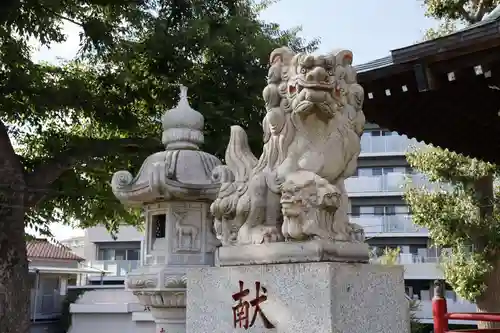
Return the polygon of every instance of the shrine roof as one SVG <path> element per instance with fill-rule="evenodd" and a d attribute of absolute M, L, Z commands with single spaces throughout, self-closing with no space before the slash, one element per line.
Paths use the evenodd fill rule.
<path fill-rule="evenodd" d="M 390 51 L 390 55 L 361 64 L 355 66 L 358 73 L 363 73 L 411 61 L 415 61 L 427 56 L 431 56 L 436 54 L 445 52 L 455 48 L 462 47 L 464 43 L 468 43 L 475 42 L 479 39 L 491 38 L 492 39 L 498 39 L 500 30 L 500 5 L 481 21 L 468 26 L 453 33 L 434 39 L 422 42 L 396 49 Z"/>
<path fill-rule="evenodd" d="M 361 73 L 381 68 L 388 66 L 393 65 L 393 61 L 392 56 L 385 56 L 387 57 L 380 58 L 363 64 L 357 65 L 356 64 L 355 68 L 358 73 Z"/>
<path fill-rule="evenodd" d="M 499 109 L 500 103 L 500 75 L 500 5 L 481 21 L 449 35 L 401 48 L 392 50 L 389 56 L 355 66 L 359 74 L 358 80 L 365 90 L 364 110 L 367 121 L 412 138 L 473 157 L 500 164 L 500 138 L 496 138 L 496 133 L 500 133 Z"/>

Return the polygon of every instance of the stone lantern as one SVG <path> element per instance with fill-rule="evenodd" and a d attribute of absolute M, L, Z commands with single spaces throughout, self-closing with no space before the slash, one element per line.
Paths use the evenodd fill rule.
<path fill-rule="evenodd" d="M 186 279 L 186 269 L 192 267 L 214 266 L 214 251 L 218 241 L 213 234 L 209 206 L 216 197 L 220 185 L 212 181 L 211 174 L 213 169 L 222 163 L 218 158 L 199 149 L 203 141 L 204 117 L 190 107 L 187 97 L 187 87 L 181 86 L 180 100 L 176 107 L 166 112 L 162 117 L 163 132 L 162 141 L 166 150 L 149 155 L 135 177 L 128 171 L 119 171 L 114 174 L 112 180 L 113 194 L 125 205 L 143 209 L 145 220 L 145 238 L 142 250 L 143 265 L 128 274 L 126 285 L 140 300 L 141 304 L 150 308 L 156 324 L 156 332 L 185 333 Z"/>

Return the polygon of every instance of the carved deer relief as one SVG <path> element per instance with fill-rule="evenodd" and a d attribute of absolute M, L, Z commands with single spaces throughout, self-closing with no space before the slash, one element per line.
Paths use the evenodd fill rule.
<path fill-rule="evenodd" d="M 175 220 L 175 226 L 177 242 L 177 250 L 200 250 L 196 243 L 199 231 L 197 227 L 191 224 L 187 224 L 184 222 L 187 216 L 187 212 L 173 212 Z"/>

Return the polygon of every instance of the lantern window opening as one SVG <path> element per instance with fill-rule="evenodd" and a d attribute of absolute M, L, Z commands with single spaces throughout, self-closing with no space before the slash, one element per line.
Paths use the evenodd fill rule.
<path fill-rule="evenodd" d="M 153 240 L 158 239 L 162 239 L 166 237 L 166 214 L 154 214 L 152 218 L 153 225 L 154 229 Z"/>

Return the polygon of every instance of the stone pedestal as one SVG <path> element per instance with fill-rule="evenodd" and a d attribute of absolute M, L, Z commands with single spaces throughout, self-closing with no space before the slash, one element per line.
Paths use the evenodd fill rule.
<path fill-rule="evenodd" d="M 255 244 L 238 246 L 218 247 L 218 266 L 237 266 L 242 265 L 265 264 L 291 263 L 310 262 L 321 262 L 325 261 L 334 262 L 363 262 L 367 263 L 369 260 L 369 247 L 367 243 L 341 242 L 333 242 L 322 240 L 314 240 L 303 242 L 286 242 Z"/>
<path fill-rule="evenodd" d="M 156 329 L 155 333 L 186 333 L 186 329 L 185 316 L 186 312 L 184 307 L 180 308 L 171 307 L 166 310 L 158 311 L 157 309 L 153 310 L 152 308 L 153 315 L 155 319 Z"/>
<path fill-rule="evenodd" d="M 351 333 L 409 333 L 409 306 L 404 293 L 403 267 L 375 265 L 363 263 L 315 262 L 313 263 L 297 263 L 199 268 L 188 269 L 187 308 L 186 331 L 190 333 L 224 333 L 241 332 L 245 330 L 244 326 L 254 324 L 247 330 L 262 333 L 268 332 L 285 333 L 329 333 L 334 332 Z M 244 296 L 240 302 L 237 293 Z M 260 303 L 251 301 L 260 297 Z M 266 324 L 266 319 L 272 324 L 273 328 Z M 248 322 L 243 318 L 248 314 Z M 254 314 L 256 318 L 252 324 Z"/>

